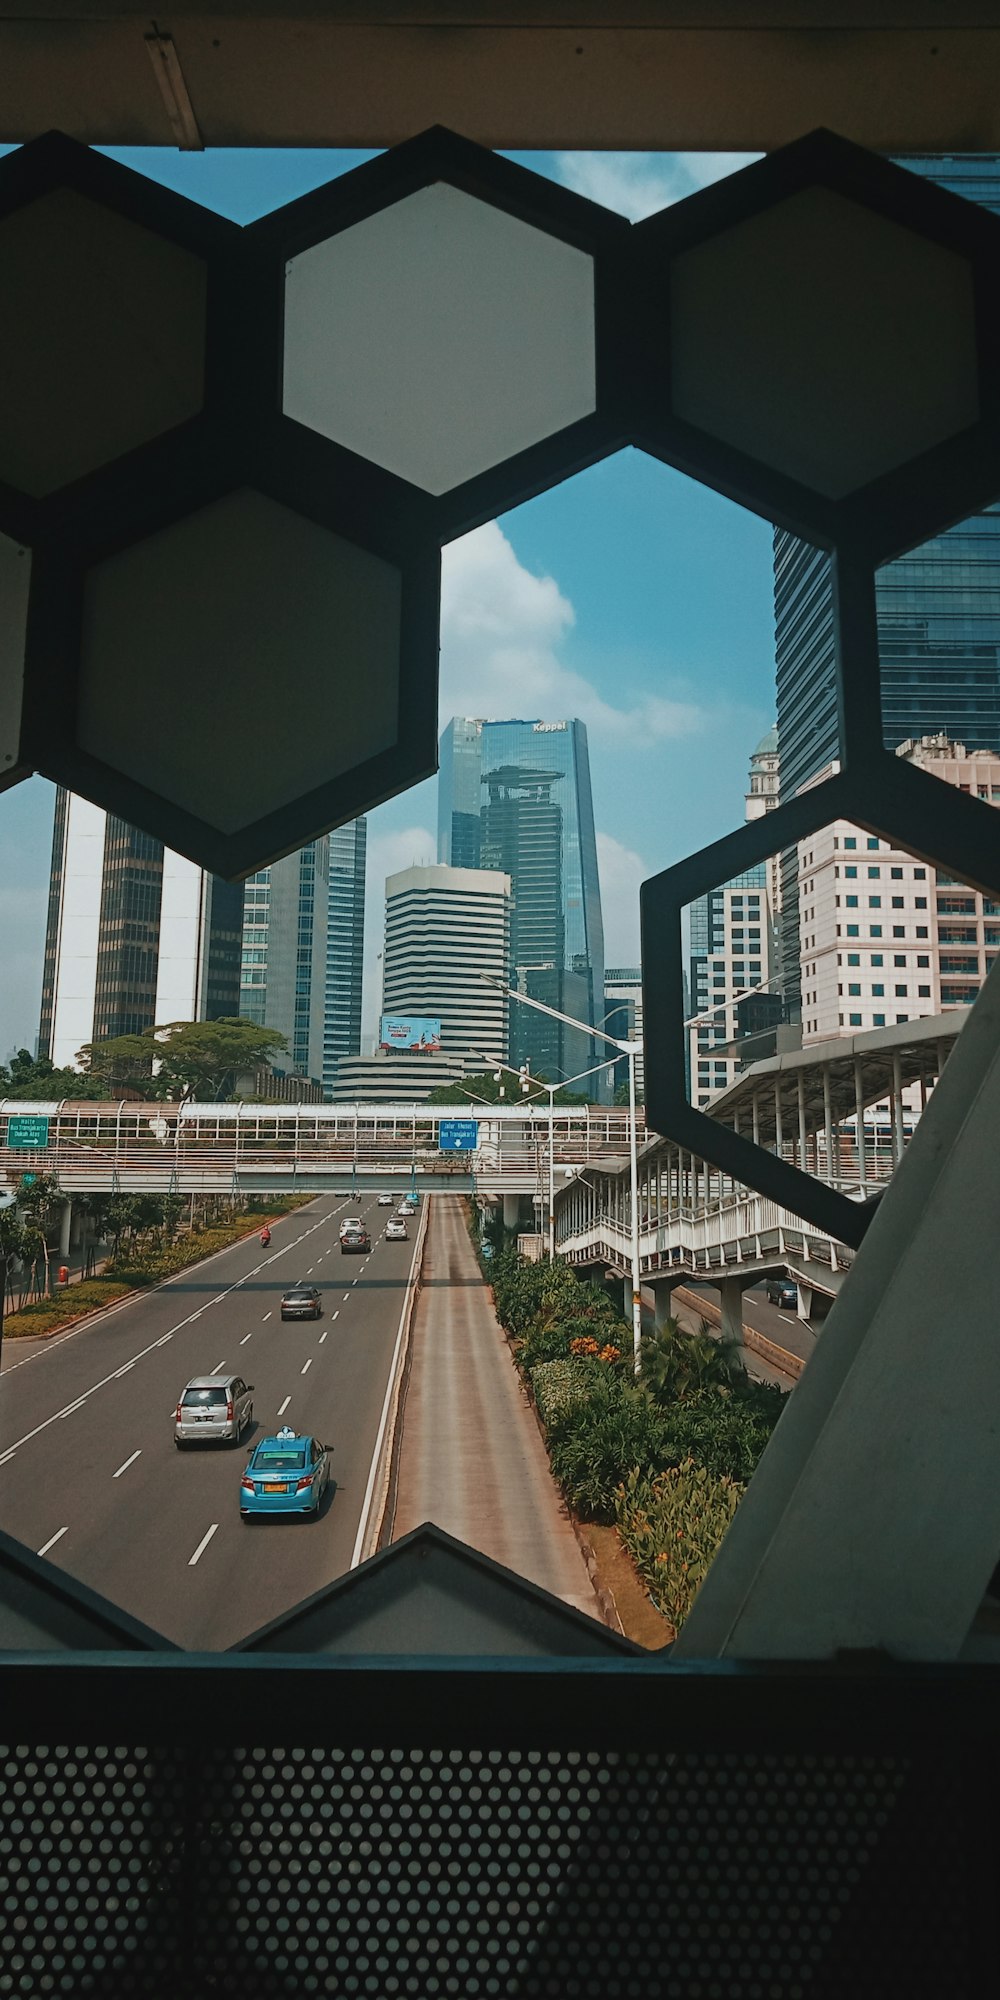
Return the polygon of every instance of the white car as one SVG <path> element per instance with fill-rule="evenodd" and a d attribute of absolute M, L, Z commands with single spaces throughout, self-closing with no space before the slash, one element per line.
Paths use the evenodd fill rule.
<path fill-rule="evenodd" d="M 360 1217 L 346 1217 L 340 1224 L 339 1234 L 342 1239 L 347 1233 L 364 1229 L 364 1224 Z"/>
<path fill-rule="evenodd" d="M 400 1215 L 390 1219 L 386 1224 L 385 1235 L 386 1240 L 404 1241 L 408 1240 L 408 1233 L 405 1220 Z"/>
<path fill-rule="evenodd" d="M 384 1192 L 378 1195 L 377 1205 L 383 1207 L 391 1207 L 393 1202 L 393 1196 L 389 1193 Z"/>

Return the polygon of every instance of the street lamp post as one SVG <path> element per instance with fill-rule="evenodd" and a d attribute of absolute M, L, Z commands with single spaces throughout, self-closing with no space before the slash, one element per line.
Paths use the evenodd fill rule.
<path fill-rule="evenodd" d="M 547 1091 L 549 1100 L 548 1107 L 548 1179 L 549 1187 L 548 1210 L 548 1261 L 552 1264 L 555 1259 L 555 1225 L 554 1204 L 555 1182 L 554 1155 L 554 1100 L 556 1092 L 588 1077 L 605 1068 L 607 1063 L 599 1063 L 561 1082 L 554 1084 L 542 1079 L 532 1077 L 525 1064 L 520 1070 L 501 1062 L 493 1062 L 494 1076 L 503 1071 L 521 1079 L 523 1090 L 529 1085 Z"/>
<path fill-rule="evenodd" d="M 481 972 L 480 977 L 483 982 L 502 990 L 511 998 L 608 1044 L 627 1057 L 629 1068 L 630 1186 L 631 1198 L 631 1261 L 633 1352 L 635 1375 L 640 1373 L 641 1341 L 641 1279 L 639 1243 L 637 1140 L 635 1062 L 643 1047 L 641 1040 L 631 1041 L 616 1038 L 590 1024 L 579 1021 Z M 554 1202 L 554 1189 L 550 1199 L 550 1213 Z"/>

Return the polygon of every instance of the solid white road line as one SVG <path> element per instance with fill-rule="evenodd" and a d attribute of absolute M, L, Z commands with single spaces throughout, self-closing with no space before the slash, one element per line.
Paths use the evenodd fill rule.
<path fill-rule="evenodd" d="M 252 1331 L 241 1338 L 239 1344 L 245 1344 L 252 1336 Z"/>
<path fill-rule="evenodd" d="M 133 1452 L 130 1457 L 126 1459 L 113 1475 L 113 1478 L 117 1479 L 134 1463 L 141 1454 L 141 1448 Z"/>
<path fill-rule="evenodd" d="M 287 1409 L 291 1400 L 291 1396 L 287 1396 L 277 1411 L 278 1416 L 283 1415 Z"/>
<path fill-rule="evenodd" d="M 60 1420 L 64 1419 L 81 1407 L 86 1400 L 86 1396 L 82 1396 L 70 1405 L 57 1413 L 57 1419 Z"/>
<path fill-rule="evenodd" d="M 121 1369 L 116 1372 L 115 1379 L 119 1379 L 135 1367 L 135 1363 L 130 1361 L 124 1365 Z"/>
<path fill-rule="evenodd" d="M 161 1337 L 154 1345 L 156 1347 L 162 1346 L 172 1339 L 172 1334 L 168 1332 Z"/>
<path fill-rule="evenodd" d="M 417 1253 L 420 1246 L 420 1236 L 418 1230 L 413 1252 L 388 1377 L 379 1426 L 373 1451 L 365 1493 L 360 1513 L 358 1529 L 350 1564 L 351 1569 L 358 1566 L 365 1537 L 383 1443 L 389 1416 L 395 1378 L 415 1273 Z"/>
<path fill-rule="evenodd" d="M 219 1524 L 212 1524 L 188 1562 L 189 1567 L 196 1565 L 216 1532 Z"/>
<path fill-rule="evenodd" d="M 299 1373 L 303 1375 L 308 1371 L 312 1364 L 312 1358 L 308 1358 Z"/>
<path fill-rule="evenodd" d="M 2 1454 L 0 1454 L 0 1464 L 4 1463 L 15 1456 L 16 1447 L 11 1447 Z"/>
<path fill-rule="evenodd" d="M 38 1556 L 44 1556 L 68 1531 L 68 1525 L 63 1527 L 58 1531 L 36 1552 Z"/>

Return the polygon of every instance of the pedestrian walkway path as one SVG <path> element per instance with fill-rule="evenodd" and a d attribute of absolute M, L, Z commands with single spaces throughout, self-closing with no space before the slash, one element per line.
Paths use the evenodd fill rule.
<path fill-rule="evenodd" d="M 464 1203 L 457 1197 L 433 1196 L 429 1217 L 422 1284 L 415 1313 L 410 1377 L 403 1417 L 393 1540 L 429 1520 L 467 1544 L 597 1619 L 601 1615 L 580 1547 L 550 1470 L 542 1439 L 518 1377 L 468 1236 Z"/>

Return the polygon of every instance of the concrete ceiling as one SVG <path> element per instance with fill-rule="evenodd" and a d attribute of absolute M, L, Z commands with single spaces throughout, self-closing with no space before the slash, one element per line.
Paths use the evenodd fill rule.
<path fill-rule="evenodd" d="M 1000 0 L 720 0 L 286 0 L 177 0 L 161 17 L 121 0 L 9 0 L 0 23 L 0 137 L 15 142 L 56 126 L 91 144 L 384 147 L 435 123 L 445 123 L 490 147 L 769 150 L 820 124 L 874 148 L 891 151 L 1000 151 Z"/>

